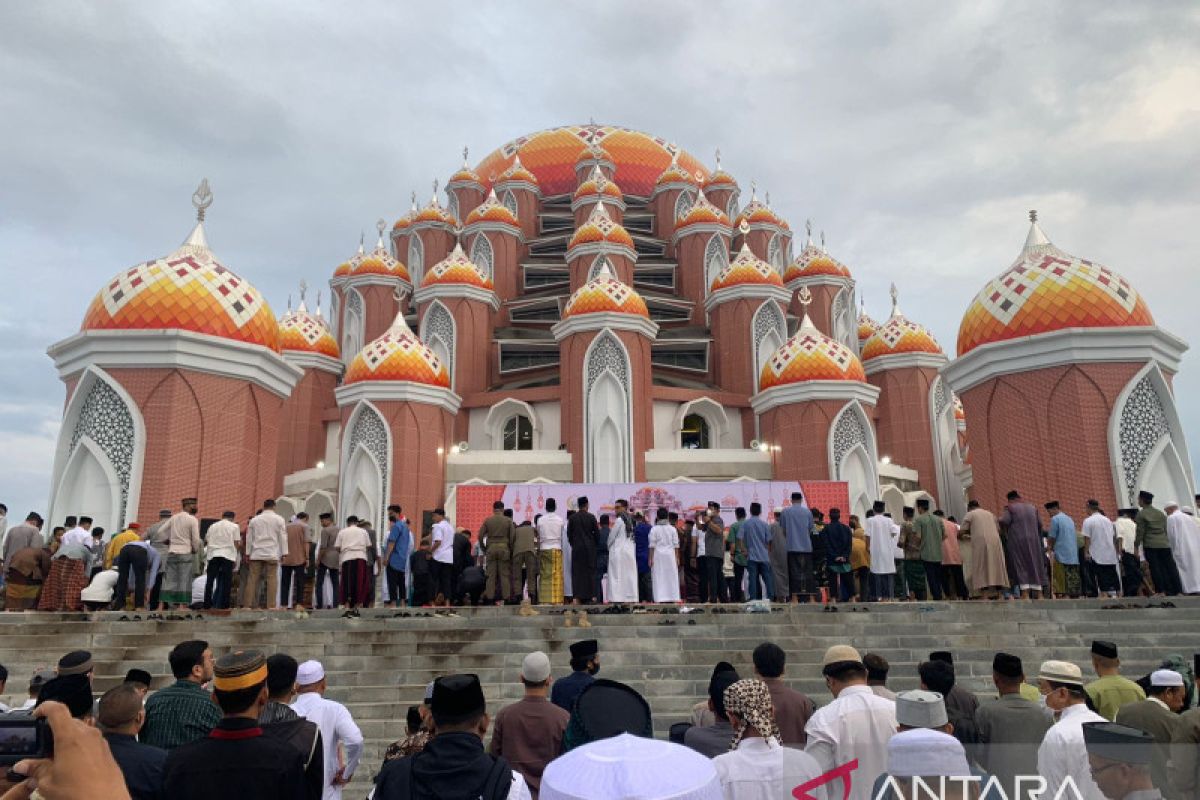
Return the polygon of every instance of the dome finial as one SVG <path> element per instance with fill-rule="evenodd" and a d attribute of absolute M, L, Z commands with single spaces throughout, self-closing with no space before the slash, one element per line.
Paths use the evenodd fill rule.
<path fill-rule="evenodd" d="M 376 226 L 378 233 L 377 249 L 384 249 L 384 231 L 386 228 L 386 222 L 382 217 L 377 220 Z"/>
<path fill-rule="evenodd" d="M 1029 219 L 1031 223 L 1037 223 L 1038 213 L 1036 209 L 1034 209 L 1029 211 Z"/>
<path fill-rule="evenodd" d="M 319 319 L 322 318 L 321 304 L 322 300 L 321 290 L 318 289 L 316 301 L 316 305 L 315 314 Z"/>
<path fill-rule="evenodd" d="M 769 191 L 764 191 L 764 202 L 766 206 L 770 207 L 770 196 Z"/>
<path fill-rule="evenodd" d="M 802 286 L 797 293 L 798 300 L 802 307 L 802 317 L 801 328 L 815 328 L 808 314 L 808 308 L 813 301 L 813 295 L 807 286 Z"/>
<path fill-rule="evenodd" d="M 715 172 L 721 172 L 721 152 L 718 147 L 715 152 L 715 164 L 716 162 Z"/>
<path fill-rule="evenodd" d="M 415 213 L 419 210 L 418 207 L 417 192 L 414 190 L 412 190 L 411 195 L 411 205 L 410 212 Z"/>
<path fill-rule="evenodd" d="M 432 183 L 433 193 L 430 203 L 432 207 L 439 207 L 438 195 L 438 191 L 440 183 L 438 179 L 435 178 Z"/>
<path fill-rule="evenodd" d="M 1036 210 L 1029 210 L 1030 228 L 1023 249 L 1028 250 L 1039 247 L 1051 245 L 1050 241 L 1043 232 L 1038 223 L 1038 214 Z"/>
<path fill-rule="evenodd" d="M 287 308 L 287 314 L 290 314 L 292 309 L 291 310 L 292 302 L 292 297 L 290 292 L 287 297 L 286 310 Z"/>
<path fill-rule="evenodd" d="M 892 302 L 892 308 L 891 317 L 893 318 L 903 316 L 898 304 L 898 290 L 896 284 L 893 282 L 890 287 L 890 294 Z"/>
<path fill-rule="evenodd" d="M 821 249 L 824 253 L 826 250 L 826 240 L 824 230 L 820 230 L 820 243 Z"/>
<path fill-rule="evenodd" d="M 365 254 L 365 231 L 360 231 L 360 241 L 359 246 L 357 252 L 360 256 Z"/>
<path fill-rule="evenodd" d="M 756 194 L 757 184 L 755 179 L 751 179 L 751 198 L 750 202 L 753 203 L 756 201 Z"/>
<path fill-rule="evenodd" d="M 206 212 L 213 202 L 213 195 L 210 189 L 207 178 L 204 178 L 192 196 L 192 202 L 197 211 L 197 222 L 204 222 Z"/>
<path fill-rule="evenodd" d="M 300 306 L 299 310 L 304 311 L 306 310 L 305 305 L 305 298 L 308 285 L 305 279 L 301 279 L 298 285 L 300 302 Z M 289 306 L 290 304 L 290 296 L 289 298 Z"/>
<path fill-rule="evenodd" d="M 463 169 L 469 169 L 469 147 L 465 145 L 462 150 L 463 160 Z"/>

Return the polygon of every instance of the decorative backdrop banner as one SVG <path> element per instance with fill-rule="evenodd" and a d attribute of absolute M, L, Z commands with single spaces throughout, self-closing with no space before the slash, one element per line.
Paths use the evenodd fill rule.
<path fill-rule="evenodd" d="M 457 527 L 463 527 L 475 536 L 484 519 L 491 514 L 493 503 L 498 499 L 514 511 L 514 519 L 518 524 L 544 512 L 546 499 L 555 498 L 559 515 L 565 517 L 567 509 L 574 509 L 578 497 L 585 496 L 589 499 L 589 509 L 596 515 L 613 513 L 615 499 L 627 499 L 632 511 L 642 511 L 652 519 L 660 506 L 688 517 L 707 506 L 708 501 L 720 502 L 727 526 L 733 522 L 733 510 L 740 505 L 749 509 L 751 502 L 760 502 L 768 519 L 774 519 L 774 508 L 789 505 L 791 493 L 799 487 L 810 507 L 825 510 L 834 507 L 849 508 L 848 483 L 839 481 L 747 481 L 741 482 L 594 484 L 474 484 L 458 485 L 456 495 L 456 519 L 450 521 Z"/>

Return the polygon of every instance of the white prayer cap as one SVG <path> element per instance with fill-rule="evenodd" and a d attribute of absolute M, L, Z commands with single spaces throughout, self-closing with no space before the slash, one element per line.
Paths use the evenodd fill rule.
<path fill-rule="evenodd" d="M 532 683 L 540 683 L 549 678 L 551 671 L 551 665 L 548 657 L 543 651 L 536 651 L 526 655 L 523 661 L 521 674 L 523 679 Z"/>
<path fill-rule="evenodd" d="M 642 738 L 625 733 L 578 747 L 550 762 L 543 773 L 539 795 L 542 800 L 615 800 L 629 798 L 644 800 L 724 800 L 722 786 L 710 759 L 689 748 L 665 741 Z"/>
<path fill-rule="evenodd" d="M 912 690 L 898 693 L 895 701 L 896 705 L 895 712 L 897 723 L 912 728 L 938 728 L 949 723 L 943 696 L 939 693 L 921 690 Z"/>
<path fill-rule="evenodd" d="M 943 776 L 947 777 L 970 776 L 970 771 L 963 746 L 955 737 L 940 731 L 920 728 L 899 732 L 892 736 L 887 745 L 888 754 L 887 773 L 897 778 Z"/>
<path fill-rule="evenodd" d="M 1153 672 L 1151 676 L 1150 683 L 1151 687 L 1182 687 L 1185 685 L 1183 677 L 1180 673 L 1170 669 L 1160 669 Z"/>
<path fill-rule="evenodd" d="M 1174 500 L 1170 500 L 1165 503 L 1163 507 L 1164 511 L 1172 509 L 1179 509 L 1179 502 Z"/>
<path fill-rule="evenodd" d="M 1038 678 L 1052 682 L 1083 687 L 1082 672 L 1078 666 L 1070 662 L 1051 660 L 1043 662 L 1040 668 Z"/>
<path fill-rule="evenodd" d="M 298 668 L 296 681 L 298 685 L 305 686 L 319 682 L 325 677 L 325 672 L 321 663 L 315 660 L 308 660 L 301 663 Z"/>

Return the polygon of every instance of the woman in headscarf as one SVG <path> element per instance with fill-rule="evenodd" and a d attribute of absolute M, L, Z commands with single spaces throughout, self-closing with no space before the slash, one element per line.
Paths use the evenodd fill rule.
<path fill-rule="evenodd" d="M 763 681 L 756 679 L 743 679 L 729 686 L 724 693 L 726 715 L 736 731 L 730 751 L 713 759 L 726 800 L 772 800 L 790 795 L 794 789 L 818 778 L 823 772 L 817 761 L 804 751 L 782 746 L 769 690 Z M 822 787 L 809 790 L 813 797 L 826 797 Z"/>

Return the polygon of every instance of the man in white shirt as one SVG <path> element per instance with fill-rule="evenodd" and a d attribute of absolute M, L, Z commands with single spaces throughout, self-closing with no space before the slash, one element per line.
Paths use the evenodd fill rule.
<path fill-rule="evenodd" d="M 850 645 L 835 645 L 827 650 L 823 659 L 823 672 L 827 686 L 835 699 L 815 712 L 806 725 L 808 740 L 805 750 L 815 758 L 823 772 L 829 772 L 857 759 L 859 767 L 855 770 L 848 800 L 871 800 L 871 788 L 877 778 L 887 770 L 887 743 L 896 731 L 895 703 L 873 693 L 867 682 L 867 671 L 857 650 Z"/>
<path fill-rule="evenodd" d="M 1098 500 L 1092 499 L 1087 502 L 1088 516 L 1083 520 L 1082 533 L 1084 541 L 1084 557 L 1091 560 L 1091 571 L 1098 585 L 1100 596 L 1118 597 L 1120 586 L 1118 567 L 1118 550 L 1116 529 L 1112 522 L 1101 512 Z"/>
<path fill-rule="evenodd" d="M 564 587 L 563 540 L 564 520 L 556 512 L 557 505 L 555 498 L 548 498 L 545 504 L 546 511 L 539 519 L 536 525 L 540 564 L 540 576 L 538 598 L 541 604 L 562 604 L 564 600 Z"/>
<path fill-rule="evenodd" d="M 1073 663 L 1060 661 L 1047 661 L 1041 665 L 1038 678 L 1039 689 L 1045 700 L 1047 708 L 1058 714 L 1058 720 L 1046 733 L 1038 752 L 1038 772 L 1047 782 L 1044 796 L 1048 798 L 1060 796 L 1080 797 L 1084 800 L 1104 800 L 1104 796 L 1091 776 L 1082 726 L 1089 722 L 1108 722 L 1105 718 L 1089 709 L 1081 669 Z M 1066 783 L 1073 783 L 1076 791 L 1073 795 L 1070 788 L 1062 789 Z"/>
<path fill-rule="evenodd" d="M 238 559 L 238 549 L 241 544 L 241 531 L 235 520 L 235 512 L 227 510 L 223 512 L 222 519 L 212 525 L 206 534 L 206 577 L 203 604 L 204 608 L 228 609 L 230 605 L 233 570 Z"/>
<path fill-rule="evenodd" d="M 433 523 L 431 539 L 432 551 L 432 575 L 434 582 L 434 597 L 441 595 L 443 599 L 443 604 L 448 605 L 452 593 L 454 528 L 446 518 L 444 509 L 438 508 L 432 512 Z"/>
<path fill-rule="evenodd" d="M 334 549 L 338 551 L 341 597 L 337 599 L 349 607 L 346 615 L 352 617 L 359 615 L 358 608 L 365 605 L 369 601 L 370 581 L 368 559 L 368 552 L 371 545 L 369 533 L 358 525 L 358 517 L 351 515 L 346 519 L 346 527 L 339 531 L 334 542 Z"/>
<path fill-rule="evenodd" d="M 351 781 L 363 751 L 363 735 L 346 707 L 339 703 L 322 698 L 326 688 L 325 671 L 319 661 L 309 660 L 299 665 L 296 678 L 298 695 L 290 707 L 299 715 L 316 724 L 320 730 L 323 743 L 325 760 L 323 800 L 341 800 L 343 787 Z"/>
<path fill-rule="evenodd" d="M 249 562 L 249 574 L 242 600 L 243 608 L 257 608 L 259 584 L 265 573 L 266 587 L 266 608 L 276 610 L 278 597 L 277 587 L 279 562 L 288 552 L 288 546 L 285 520 L 274 511 L 275 501 L 269 498 L 263 502 L 263 510 L 250 521 L 247 530 L 245 548 L 246 556 Z"/>
<path fill-rule="evenodd" d="M 93 522 L 92 518 L 84 516 L 80 518 L 78 524 L 64 534 L 60 544 L 60 549 L 73 544 L 90 550 L 93 544 L 90 530 Z"/>
<path fill-rule="evenodd" d="M 895 563 L 895 540 L 892 521 L 883 515 L 887 506 L 881 501 L 875 501 L 871 513 L 865 521 L 865 530 L 870 556 L 871 594 L 876 601 L 888 602 L 894 599 Z"/>
<path fill-rule="evenodd" d="M 195 555 L 201 551 L 202 545 L 197 517 L 198 501 L 194 496 L 181 500 L 182 510 L 171 516 L 164 524 L 159 533 L 167 541 L 167 563 L 159 597 L 161 610 L 165 610 L 170 606 L 181 608 L 190 604 L 191 588 L 195 574 Z"/>

